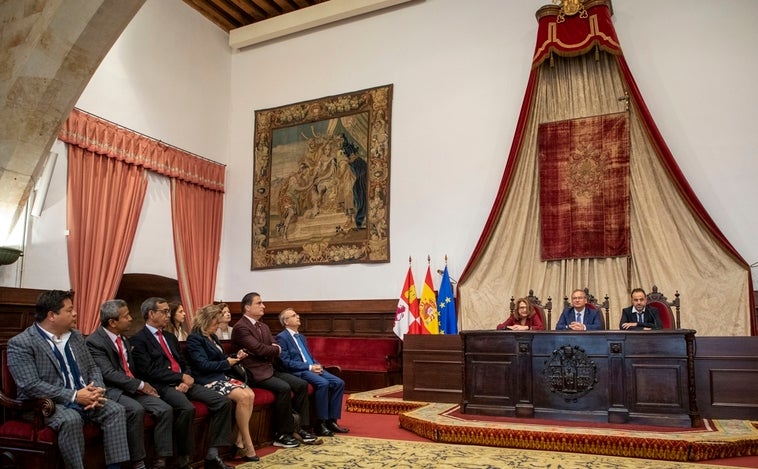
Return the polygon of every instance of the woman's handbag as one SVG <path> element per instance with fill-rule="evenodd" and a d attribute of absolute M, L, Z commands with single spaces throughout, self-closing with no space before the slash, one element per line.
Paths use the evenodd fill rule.
<path fill-rule="evenodd" d="M 248 382 L 247 372 L 243 365 L 239 363 L 235 364 L 225 373 L 229 378 L 238 380 L 245 384 Z"/>

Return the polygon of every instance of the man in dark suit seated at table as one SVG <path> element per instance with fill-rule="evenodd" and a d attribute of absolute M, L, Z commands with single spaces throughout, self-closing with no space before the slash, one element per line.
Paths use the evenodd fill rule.
<path fill-rule="evenodd" d="M 587 298 L 585 292 L 581 289 L 577 289 L 572 292 L 571 297 L 572 305 L 563 310 L 556 326 L 556 330 L 571 330 L 575 331 L 590 330 L 602 330 L 602 325 L 598 310 L 587 307 Z"/>
<path fill-rule="evenodd" d="M 205 403 L 209 409 L 210 421 L 208 449 L 204 464 L 204 469 L 232 469 L 219 458 L 218 446 L 229 446 L 232 423 L 231 401 L 215 391 L 194 383 L 189 366 L 180 352 L 179 343 L 175 335 L 161 330 L 168 324 L 170 308 L 166 299 L 151 296 L 141 304 L 141 311 L 145 320 L 145 327 L 139 331 L 131 338 L 137 378 L 150 382 L 155 387 L 162 399 L 174 408 L 174 441 L 176 446 L 179 468 L 189 468 L 193 437 L 192 438 L 195 409 L 190 400 L 195 400 Z"/>
<path fill-rule="evenodd" d="M 625 330 L 658 330 L 663 328 L 660 320 L 659 311 L 655 308 L 647 305 L 647 296 L 644 290 L 640 288 L 636 288 L 631 292 L 632 306 L 623 309 L 619 325 L 620 329 Z"/>
<path fill-rule="evenodd" d="M 50 398 L 55 404 L 55 411 L 45 422 L 56 431 L 58 447 L 66 468 L 83 469 L 84 444 L 83 425 L 85 420 L 96 422 L 102 429 L 106 464 L 111 468 L 120 468 L 120 463 L 129 460 L 130 456 L 128 449 L 124 407 L 106 398 L 102 375 L 86 346 L 82 334 L 75 327 L 77 315 L 73 307 L 73 291 L 52 290 L 44 292 L 37 299 L 34 324 L 8 341 L 7 357 L 9 370 L 17 386 L 19 399 Z"/>
<path fill-rule="evenodd" d="M 343 380 L 324 370 L 323 366 L 317 362 L 311 354 L 304 336 L 298 332 L 301 324 L 299 315 L 291 308 L 287 308 L 280 313 L 279 317 L 280 323 L 286 328 L 277 335 L 276 339 L 282 350 L 278 360 L 285 371 L 303 379 L 314 387 L 315 404 L 318 422 L 315 427 L 316 434 L 323 436 L 332 436 L 336 433 L 349 433 L 348 429 L 338 425 L 337 421 L 341 416 L 341 410 L 345 384 Z"/>
<path fill-rule="evenodd" d="M 172 432 L 173 418 L 173 408 L 162 400 L 154 387 L 148 383 L 134 377 L 134 363 L 129 340 L 123 335 L 129 330 L 132 320 L 127 303 L 119 298 L 102 303 L 100 310 L 101 326 L 86 338 L 86 343 L 92 356 L 102 373 L 104 381 L 107 386 L 106 397 L 126 407 L 127 435 L 132 461 L 142 461 L 146 456 L 144 441 L 144 415 L 145 411 L 151 414 L 155 422 L 153 433 L 155 445 L 155 457 L 151 468 L 166 468 L 166 458 L 172 456 L 173 448 Z M 135 463 L 135 468 L 141 467 Z"/>

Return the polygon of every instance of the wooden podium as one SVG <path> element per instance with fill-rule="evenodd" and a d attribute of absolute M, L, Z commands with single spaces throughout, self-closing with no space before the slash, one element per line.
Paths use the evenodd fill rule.
<path fill-rule="evenodd" d="M 696 403 L 694 364 L 694 330 L 662 330 L 658 331 L 595 331 L 573 332 L 535 331 L 462 331 L 464 370 L 461 409 L 462 413 L 519 417 L 685 427 L 698 426 L 701 422 Z"/>

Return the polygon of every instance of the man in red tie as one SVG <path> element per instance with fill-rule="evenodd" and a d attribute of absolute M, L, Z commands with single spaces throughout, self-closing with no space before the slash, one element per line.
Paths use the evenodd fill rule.
<path fill-rule="evenodd" d="M 174 440 L 177 452 L 177 467 L 182 468 L 189 468 L 193 441 L 192 434 L 195 411 L 190 399 L 205 403 L 209 407 L 210 420 L 208 451 L 204 464 L 205 469 L 231 469 L 218 456 L 218 447 L 231 445 L 230 436 L 232 423 L 231 402 L 228 398 L 206 387 L 194 384 L 194 380 L 191 376 L 189 366 L 181 355 L 177 338 L 172 334 L 162 330 L 168 322 L 170 309 L 166 299 L 151 296 L 141 304 L 141 311 L 145 320 L 145 327 L 132 336 L 133 354 L 135 365 L 134 373 L 136 377 L 153 384 L 162 399 L 174 409 Z"/>
<path fill-rule="evenodd" d="M 153 433 L 155 445 L 155 456 L 152 468 L 166 468 L 166 458 L 172 456 L 173 448 L 172 432 L 173 418 L 173 408 L 162 400 L 153 386 L 146 382 L 135 378 L 132 370 L 134 367 L 129 340 L 123 335 L 129 331 L 132 320 L 126 301 L 115 299 L 104 302 L 100 307 L 101 326 L 86 338 L 86 342 L 91 354 L 102 373 L 108 398 L 124 406 L 126 410 L 127 438 L 134 469 L 144 468 L 145 449 L 143 420 L 145 411 L 151 414 L 156 422 Z"/>

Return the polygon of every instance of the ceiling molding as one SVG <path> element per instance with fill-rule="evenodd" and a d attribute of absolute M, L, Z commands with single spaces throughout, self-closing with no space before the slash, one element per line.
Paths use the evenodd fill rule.
<path fill-rule="evenodd" d="M 308 7 L 246 26 L 231 30 L 229 34 L 229 46 L 235 50 L 321 26 L 416 0 L 330 0 L 330 1 Z"/>

